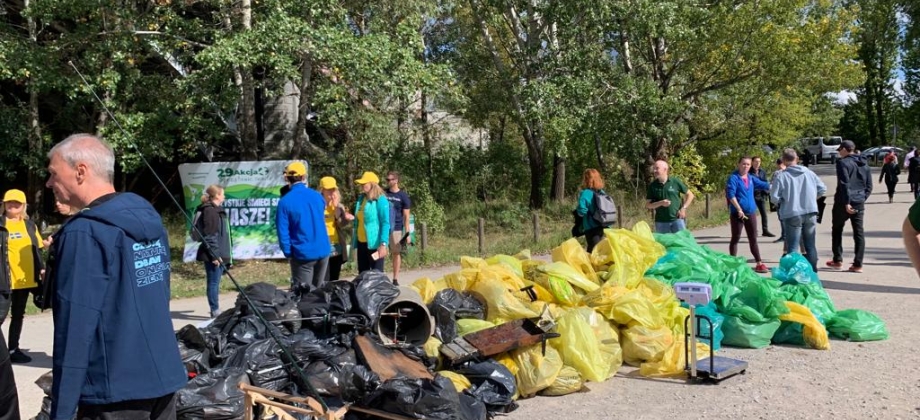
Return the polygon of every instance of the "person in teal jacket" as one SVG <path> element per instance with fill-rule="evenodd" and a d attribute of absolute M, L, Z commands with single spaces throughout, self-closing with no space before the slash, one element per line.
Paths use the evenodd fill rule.
<path fill-rule="evenodd" d="M 388 239 L 390 235 L 390 216 L 389 203 L 385 193 L 379 184 L 379 178 L 374 172 L 365 172 L 355 183 L 360 186 L 362 192 L 358 198 L 355 210 L 354 233 L 352 243 L 357 255 L 357 262 L 359 273 L 369 270 L 383 271 L 388 248 Z"/>
<path fill-rule="evenodd" d="M 594 199 L 595 191 L 603 191 L 604 182 L 599 173 L 596 169 L 588 169 L 584 171 L 582 188 L 575 212 L 577 216 L 581 218 L 581 227 L 586 239 L 587 247 L 587 252 L 591 252 L 596 245 L 603 239 L 603 232 L 604 228 L 590 216 L 595 210 L 594 205 Z"/>

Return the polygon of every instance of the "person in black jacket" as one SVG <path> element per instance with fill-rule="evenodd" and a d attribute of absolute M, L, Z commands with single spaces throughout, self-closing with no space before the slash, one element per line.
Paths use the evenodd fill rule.
<path fill-rule="evenodd" d="M 887 159 L 881 170 L 879 181 L 880 184 L 884 180 L 887 187 L 887 191 L 889 198 L 889 203 L 893 203 L 893 198 L 898 180 L 898 176 L 900 173 L 900 166 L 895 159 Z"/>
<path fill-rule="evenodd" d="M 200 231 L 203 240 L 197 252 L 197 260 L 203 262 L 205 268 L 207 283 L 207 296 L 211 318 L 216 318 L 219 314 L 219 294 L 221 277 L 226 266 L 232 264 L 232 258 L 231 254 L 232 246 L 229 223 L 226 211 L 221 206 L 225 199 L 224 190 L 221 186 L 215 184 L 208 187 L 201 199 L 202 203 L 195 211 L 201 213 L 196 226 Z"/>
<path fill-rule="evenodd" d="M 768 212 L 767 201 L 769 198 L 769 193 L 762 190 L 755 190 L 754 197 L 757 208 L 759 212 L 762 228 L 762 236 L 767 237 L 775 237 L 775 235 L 768 230 Z M 761 157 L 752 157 L 752 165 L 750 170 L 750 174 L 755 176 L 765 183 L 769 183 L 771 181 L 767 179 L 766 171 L 762 168 L 762 161 Z"/>
<path fill-rule="evenodd" d="M 20 418 L 17 389 L 7 346 L 1 329 L 0 332 L 0 420 L 16 420 Z M 8 232 L 4 226 L 0 226 L 0 324 L 5 318 L 10 306 L 10 273 L 7 255 L 8 237 Z"/>
<path fill-rule="evenodd" d="M 908 170 L 908 182 L 915 201 L 920 195 L 920 155 L 915 155 L 906 160 L 905 165 Z"/>
<path fill-rule="evenodd" d="M 843 227 L 848 219 L 851 223 L 855 247 L 855 256 L 853 262 L 847 271 L 861 273 L 865 244 L 863 230 L 863 224 L 865 213 L 865 204 L 872 191 L 872 177 L 868 163 L 864 157 L 854 153 L 855 145 L 852 141 L 844 140 L 839 147 L 838 152 L 840 157 L 837 161 L 836 168 L 838 182 L 832 210 L 832 243 L 833 259 L 825 263 L 830 268 L 841 268 L 843 259 L 842 238 Z"/>

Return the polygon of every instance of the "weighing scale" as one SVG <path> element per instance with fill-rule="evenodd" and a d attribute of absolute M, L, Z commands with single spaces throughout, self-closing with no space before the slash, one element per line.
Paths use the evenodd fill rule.
<path fill-rule="evenodd" d="M 685 335 L 685 358 L 686 362 L 685 369 L 688 373 L 688 382 L 697 383 L 706 380 L 717 382 L 740 373 L 744 375 L 749 364 L 745 361 L 718 356 L 711 349 L 709 358 L 701 360 L 697 359 L 697 342 L 699 338 L 709 339 L 711 343 L 714 338 L 714 326 L 710 318 L 702 315 L 696 315 L 694 307 L 698 304 L 707 305 L 711 300 L 712 293 L 710 285 L 702 283 L 676 283 L 674 287 L 678 298 L 689 305 L 690 315 L 684 319 Z M 707 338 L 699 334 L 703 320 L 708 324 L 709 334 Z M 689 322 L 692 318 L 696 322 Z"/>

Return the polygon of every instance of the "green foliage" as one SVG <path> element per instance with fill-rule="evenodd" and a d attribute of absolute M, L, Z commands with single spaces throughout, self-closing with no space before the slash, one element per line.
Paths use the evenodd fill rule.
<path fill-rule="evenodd" d="M 424 221 L 430 234 L 444 233 L 446 225 L 446 219 L 444 207 L 433 198 L 426 183 L 419 183 L 417 184 L 409 184 L 412 186 L 407 188 L 413 202 L 413 211 L 416 216 L 416 229 L 418 229 L 418 223 Z"/>

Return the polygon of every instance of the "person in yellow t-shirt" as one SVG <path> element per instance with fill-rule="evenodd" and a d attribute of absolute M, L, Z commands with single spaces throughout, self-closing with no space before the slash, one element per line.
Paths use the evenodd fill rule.
<path fill-rule="evenodd" d="M 3 199 L 3 211 L 4 215 L 0 220 L 8 233 L 8 255 L 10 270 L 10 283 L 12 291 L 10 297 L 10 322 L 8 336 L 8 346 L 10 354 L 10 360 L 14 363 L 29 363 L 32 359 L 19 348 L 19 344 L 25 311 L 29 295 L 38 293 L 40 280 L 44 269 L 39 249 L 43 246 L 42 239 L 35 224 L 28 218 L 25 192 L 13 188 L 5 193 Z"/>
<path fill-rule="evenodd" d="M 330 241 L 331 251 L 326 277 L 326 282 L 340 280 L 341 266 L 348 260 L 346 230 L 355 218 L 341 203 L 341 194 L 337 187 L 336 180 L 332 177 L 328 176 L 320 179 L 320 190 L 326 203 L 324 211 L 325 224 Z"/>

